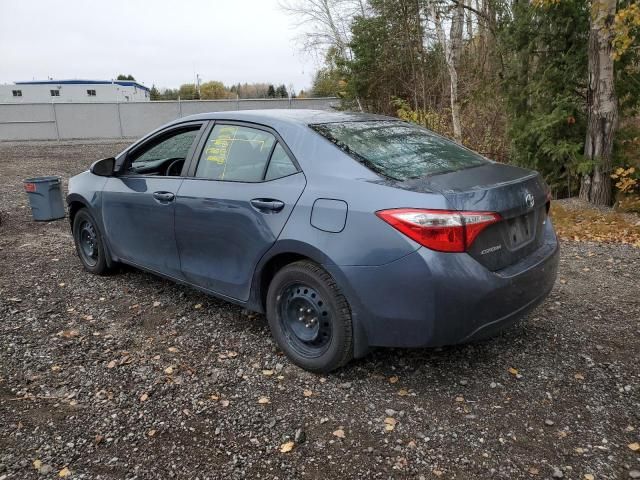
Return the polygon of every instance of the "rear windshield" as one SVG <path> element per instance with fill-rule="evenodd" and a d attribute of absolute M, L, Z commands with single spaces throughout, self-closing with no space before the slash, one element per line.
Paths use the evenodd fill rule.
<path fill-rule="evenodd" d="M 485 158 L 427 130 L 412 124 L 392 120 L 388 121 L 353 121 L 310 125 L 310 127 L 333 143 L 342 150 L 374 172 L 393 179 L 402 181 L 441 173 L 450 172 L 482 165 L 488 162 Z"/>

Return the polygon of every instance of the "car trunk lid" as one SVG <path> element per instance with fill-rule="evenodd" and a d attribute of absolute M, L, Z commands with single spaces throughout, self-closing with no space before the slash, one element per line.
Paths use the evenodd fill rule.
<path fill-rule="evenodd" d="M 489 226 L 480 233 L 468 250 L 469 254 L 491 271 L 496 271 L 509 266 L 532 253 L 543 244 L 543 229 L 547 214 L 547 187 L 540 175 L 533 171 L 513 166 L 495 163 L 488 163 L 476 167 L 404 181 L 400 186 L 405 189 L 416 191 L 437 191 L 446 198 L 451 209 L 469 211 L 495 212 L 501 215 L 502 220 Z"/>

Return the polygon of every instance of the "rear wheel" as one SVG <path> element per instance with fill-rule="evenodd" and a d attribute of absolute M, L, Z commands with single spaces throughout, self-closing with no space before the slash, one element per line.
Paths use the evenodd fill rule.
<path fill-rule="evenodd" d="M 95 274 L 102 275 L 108 273 L 109 269 L 106 260 L 105 248 L 99 231 L 95 221 L 89 212 L 83 208 L 76 213 L 73 223 L 73 235 L 76 248 L 79 257 L 85 269 L 90 272 Z"/>
<path fill-rule="evenodd" d="M 275 275 L 269 287 L 267 298 L 267 316 L 272 333 L 278 344 L 291 360 L 302 368 L 316 372 L 328 372 L 345 364 L 353 357 L 352 325 L 350 308 L 347 301 L 330 275 L 318 265 L 309 261 L 300 261 L 286 266 Z"/>

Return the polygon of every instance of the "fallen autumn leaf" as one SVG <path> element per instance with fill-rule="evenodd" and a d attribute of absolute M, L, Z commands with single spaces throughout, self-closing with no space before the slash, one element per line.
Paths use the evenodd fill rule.
<path fill-rule="evenodd" d="M 294 446 L 295 445 L 293 441 L 290 441 L 285 443 L 280 446 L 280 452 L 283 453 L 287 453 L 293 450 Z"/>
<path fill-rule="evenodd" d="M 61 478 L 65 478 L 70 476 L 72 472 L 66 467 L 65 467 L 59 472 L 58 476 Z"/>

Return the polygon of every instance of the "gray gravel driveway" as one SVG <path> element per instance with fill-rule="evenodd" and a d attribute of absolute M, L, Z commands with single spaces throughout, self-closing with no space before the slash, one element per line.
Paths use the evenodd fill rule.
<path fill-rule="evenodd" d="M 83 270 L 75 253 L 67 221 L 32 223 L 21 179 L 31 176 L 55 174 L 68 178 L 86 168 L 93 160 L 117 153 L 124 145 L 105 143 L 0 143 L 0 480 L 61 477 L 93 479 L 336 478 L 516 479 L 521 478 L 623 479 L 640 477 L 640 307 L 640 250 L 628 246 L 564 242 L 558 281 L 550 297 L 519 326 L 485 343 L 432 350 L 379 350 L 330 376 L 308 374 L 288 362 L 272 341 L 264 318 L 200 293 L 129 268 L 109 277 L 94 277 Z"/>

